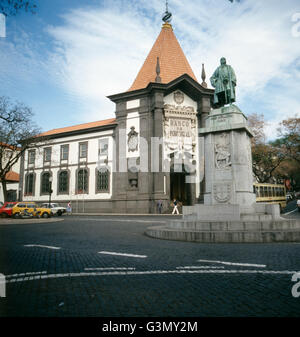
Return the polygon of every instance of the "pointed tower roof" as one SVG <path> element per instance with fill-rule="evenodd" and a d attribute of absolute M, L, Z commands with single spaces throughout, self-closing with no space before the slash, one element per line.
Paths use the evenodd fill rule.
<path fill-rule="evenodd" d="M 163 25 L 160 33 L 150 52 L 147 57 L 134 82 L 128 91 L 131 91 L 146 88 L 149 83 L 155 81 L 157 75 L 156 70 L 158 60 L 159 58 L 160 73 L 161 83 L 168 83 L 184 74 L 188 74 L 192 78 L 197 81 L 196 77 L 193 72 L 175 35 L 171 24 L 167 22 L 163 24 Z"/>

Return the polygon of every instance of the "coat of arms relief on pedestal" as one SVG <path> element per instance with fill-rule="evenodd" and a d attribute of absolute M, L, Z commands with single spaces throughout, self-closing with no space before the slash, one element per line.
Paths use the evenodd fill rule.
<path fill-rule="evenodd" d="M 215 200 L 219 203 L 226 203 L 230 201 L 232 193 L 232 190 L 231 183 L 217 183 L 213 184 L 213 196 Z"/>

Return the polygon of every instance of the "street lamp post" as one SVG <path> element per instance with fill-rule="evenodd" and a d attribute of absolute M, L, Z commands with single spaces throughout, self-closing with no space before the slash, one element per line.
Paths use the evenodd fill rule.
<path fill-rule="evenodd" d="M 51 208 L 51 195 L 53 191 L 52 190 L 52 177 L 50 177 L 49 180 L 49 208 Z"/>

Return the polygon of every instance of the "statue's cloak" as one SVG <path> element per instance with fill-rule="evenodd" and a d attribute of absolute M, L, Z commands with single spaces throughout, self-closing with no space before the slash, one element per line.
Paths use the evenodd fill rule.
<path fill-rule="evenodd" d="M 228 77 L 229 75 L 228 83 L 226 86 L 223 81 L 225 78 L 222 66 L 219 66 L 215 71 L 210 79 L 212 85 L 215 89 L 214 98 L 214 104 L 218 104 L 219 102 L 218 97 L 218 93 L 223 92 L 227 91 L 225 90 L 230 90 L 230 101 L 233 102 L 235 101 L 235 95 L 236 77 L 235 73 L 233 69 L 230 65 L 226 65 L 226 66 L 228 70 Z"/>

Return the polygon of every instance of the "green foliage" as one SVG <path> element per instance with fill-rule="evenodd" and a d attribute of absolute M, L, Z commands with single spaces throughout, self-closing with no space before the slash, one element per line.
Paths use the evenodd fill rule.
<path fill-rule="evenodd" d="M 35 11 L 37 7 L 34 1 L 30 0 L 31 1 L 25 0 L 0 0 L 0 13 L 2 13 L 6 16 L 13 16 L 17 15 L 20 11 L 30 12 L 35 15 Z"/>
<path fill-rule="evenodd" d="M 278 131 L 278 137 L 275 141 L 267 142 L 264 130 L 266 124 L 263 115 L 253 114 L 248 117 L 250 127 L 253 129 L 254 137 L 252 140 L 252 150 L 253 172 L 258 182 L 270 182 L 281 182 L 286 179 L 290 179 L 293 187 L 295 190 L 300 189 L 300 118 L 296 117 L 281 121 Z"/>

